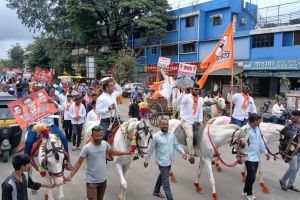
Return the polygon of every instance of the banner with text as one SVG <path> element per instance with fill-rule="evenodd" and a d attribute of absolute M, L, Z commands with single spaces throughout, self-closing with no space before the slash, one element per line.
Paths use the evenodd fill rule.
<path fill-rule="evenodd" d="M 158 68 L 166 69 L 169 65 L 171 61 L 171 59 L 170 58 L 160 57 L 159 56 L 158 65 L 157 63 Z"/>
<path fill-rule="evenodd" d="M 16 119 L 21 128 L 26 128 L 30 124 L 34 122 L 40 121 L 41 119 L 50 115 L 58 111 L 53 103 L 48 103 L 49 97 L 45 89 L 42 89 L 40 90 L 20 99 L 19 99 L 8 104 L 8 106 L 15 119 Z"/>
<path fill-rule="evenodd" d="M 176 82 L 176 86 L 179 87 L 188 88 L 193 87 L 195 81 L 195 77 L 197 70 L 197 65 L 193 65 L 184 63 L 180 63 L 179 66 L 178 70 L 178 74 Z"/>
<path fill-rule="evenodd" d="M 35 69 L 34 78 L 32 78 L 36 81 L 39 81 L 43 83 L 51 83 L 52 79 L 52 75 L 51 71 L 47 70 L 37 67 Z"/>

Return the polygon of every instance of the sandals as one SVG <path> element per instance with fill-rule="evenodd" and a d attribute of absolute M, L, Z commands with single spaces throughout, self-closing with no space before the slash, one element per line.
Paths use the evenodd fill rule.
<path fill-rule="evenodd" d="M 279 180 L 280 185 L 282 189 L 282 190 L 287 191 L 288 189 L 287 185 L 286 184 L 286 183 L 281 180 Z"/>
<path fill-rule="evenodd" d="M 166 198 L 165 195 L 164 195 L 161 193 L 157 193 L 153 192 L 153 196 L 155 196 L 161 198 Z"/>

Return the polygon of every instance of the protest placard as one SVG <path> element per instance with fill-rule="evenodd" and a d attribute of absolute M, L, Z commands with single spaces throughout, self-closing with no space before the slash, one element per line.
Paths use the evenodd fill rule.
<path fill-rule="evenodd" d="M 168 67 L 171 61 L 171 59 L 170 58 L 160 57 L 159 58 L 158 62 L 157 67 L 160 68 L 164 69 Z"/>
<path fill-rule="evenodd" d="M 180 63 L 179 65 L 177 78 L 176 82 L 176 86 L 179 87 L 188 88 L 193 87 L 195 81 L 195 77 L 197 69 L 197 65 L 193 65 L 184 63 Z"/>
<path fill-rule="evenodd" d="M 49 97 L 45 89 L 41 89 L 41 90 L 34 92 L 27 96 L 12 102 L 8 104 L 8 106 L 15 119 L 16 119 L 21 128 L 26 128 L 30 124 L 34 122 L 37 122 L 46 117 L 58 111 L 53 103 L 48 103 Z"/>
<path fill-rule="evenodd" d="M 39 81 L 43 83 L 51 83 L 52 79 L 52 75 L 51 71 L 44 69 L 42 69 L 38 67 L 35 68 L 34 78 L 32 78 L 36 81 Z"/>

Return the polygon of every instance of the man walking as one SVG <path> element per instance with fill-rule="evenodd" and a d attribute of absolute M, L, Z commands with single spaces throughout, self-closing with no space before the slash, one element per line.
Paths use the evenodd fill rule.
<path fill-rule="evenodd" d="M 243 129 L 245 134 L 242 139 L 246 145 L 245 155 L 246 154 L 245 160 L 245 164 L 247 172 L 247 175 L 242 195 L 244 197 L 248 200 L 254 200 L 256 196 L 253 196 L 253 184 L 254 184 L 257 171 L 259 163 L 259 158 L 260 152 L 263 152 L 266 156 L 267 160 L 269 160 L 270 156 L 267 151 L 266 147 L 259 129 L 259 125 L 261 121 L 261 116 L 255 113 L 254 113 L 249 116 L 249 123 L 241 128 Z M 239 160 L 242 157 L 238 157 Z"/>
<path fill-rule="evenodd" d="M 180 107 L 180 111 L 181 125 L 185 132 L 187 137 L 186 136 L 186 140 L 189 156 L 190 154 L 189 162 L 194 165 L 195 160 L 194 156 L 193 139 L 193 133 L 194 131 L 193 126 L 195 123 L 200 124 L 202 124 L 203 118 L 203 100 L 199 95 L 199 87 L 196 83 L 192 89 L 191 87 L 191 92 L 190 94 L 186 94 L 182 96 L 182 99 L 179 99 Z"/>
<path fill-rule="evenodd" d="M 171 167 L 173 163 L 174 153 L 174 149 L 182 154 L 183 159 L 187 159 L 187 155 L 185 153 L 183 149 L 178 142 L 176 137 L 173 132 L 169 131 L 169 122 L 167 118 L 162 118 L 160 122 L 160 126 L 161 130 L 154 134 L 153 138 L 148 149 L 148 153 L 145 158 L 144 167 L 147 168 L 148 166 L 148 162 L 154 150 L 156 155 L 156 162 L 158 165 L 160 171 L 160 175 L 158 176 L 154 190 L 152 195 L 162 198 L 166 197 L 160 192 L 161 185 L 163 187 L 167 200 L 173 200 L 169 182 L 169 174 Z"/>
<path fill-rule="evenodd" d="M 250 113 L 257 113 L 257 111 L 253 98 L 249 95 L 250 89 L 248 86 L 244 85 L 242 88 L 242 92 L 241 93 L 237 93 L 233 95 L 232 99 L 234 106 L 233 115 L 232 113 L 231 123 L 241 127 L 247 123 L 248 117 Z"/>
<path fill-rule="evenodd" d="M 279 181 L 282 189 L 285 191 L 289 190 L 288 189 L 292 190 L 296 192 L 300 192 L 300 189 L 295 187 L 294 183 L 300 166 L 300 147 L 297 152 L 294 156 L 289 162 L 289 167 L 288 169 L 283 176 Z M 294 110 L 291 114 L 291 122 L 289 122 L 286 126 L 280 133 L 280 134 L 284 136 L 284 141 L 290 141 L 291 137 L 295 136 L 293 135 L 298 135 L 299 138 L 300 136 L 300 111 L 298 110 Z M 281 147 L 282 152 L 286 149 L 286 145 L 285 147 Z M 286 184 L 287 180 L 288 182 L 286 186 Z"/>
<path fill-rule="evenodd" d="M 66 179 L 66 181 L 71 181 L 72 177 L 76 174 L 79 169 L 84 161 L 86 159 L 86 182 L 87 180 L 86 186 L 87 198 L 90 200 L 103 200 L 107 184 L 106 154 L 108 153 L 111 155 L 121 156 L 124 155 L 131 155 L 131 150 L 125 152 L 113 151 L 110 146 L 106 141 L 102 141 L 104 134 L 104 130 L 102 126 L 97 126 L 92 129 L 92 135 L 93 141 L 85 145 L 82 150 L 80 154 L 80 158 L 79 158 L 70 174 Z"/>
<path fill-rule="evenodd" d="M 72 135 L 72 126 L 70 112 L 70 108 L 73 103 L 72 96 L 73 95 L 69 94 L 67 96 L 67 101 L 62 104 L 62 109 L 61 113 L 62 119 L 61 117 L 61 122 L 63 125 L 66 137 L 68 141 L 71 141 Z"/>
<path fill-rule="evenodd" d="M 82 97 L 78 95 L 78 96 L 75 97 L 75 103 L 73 103 L 70 107 L 70 112 L 72 127 L 73 139 L 72 137 L 73 146 L 72 150 L 75 151 L 76 149 L 80 150 L 81 141 L 81 137 L 84 121 L 84 120 L 86 116 L 86 110 L 84 106 L 81 102 L 82 102 Z"/>

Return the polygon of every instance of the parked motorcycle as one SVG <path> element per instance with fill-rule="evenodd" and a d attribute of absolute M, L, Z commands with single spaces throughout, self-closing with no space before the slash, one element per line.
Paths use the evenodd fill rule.
<path fill-rule="evenodd" d="M 271 104 L 272 104 L 271 100 L 269 98 L 265 98 L 267 99 L 264 99 L 264 103 L 262 107 L 259 109 L 260 113 L 267 113 Z"/>
<path fill-rule="evenodd" d="M 278 123 L 282 125 L 284 125 L 290 120 L 291 116 L 291 111 L 289 110 L 284 110 L 282 114 Z M 273 123 L 273 121 L 272 114 L 270 113 L 262 113 L 262 118 L 263 122 L 269 123 Z"/>

